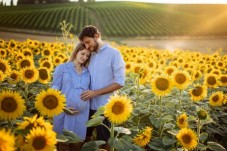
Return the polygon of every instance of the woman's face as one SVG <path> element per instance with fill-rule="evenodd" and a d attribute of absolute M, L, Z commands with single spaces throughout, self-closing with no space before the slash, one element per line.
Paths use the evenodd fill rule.
<path fill-rule="evenodd" d="M 76 58 L 76 61 L 81 64 L 85 63 L 89 57 L 90 55 L 90 51 L 86 49 L 82 49 L 84 50 L 78 51 Z"/>

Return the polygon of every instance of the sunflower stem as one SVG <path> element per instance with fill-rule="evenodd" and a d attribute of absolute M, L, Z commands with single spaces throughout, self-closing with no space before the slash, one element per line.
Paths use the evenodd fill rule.
<path fill-rule="evenodd" d="M 136 98 L 139 98 L 139 76 L 137 76 L 136 79 Z"/>
<path fill-rule="evenodd" d="M 159 114 L 161 118 L 162 108 L 162 97 L 161 95 L 159 101 L 160 105 L 159 103 L 160 113 Z"/>
<path fill-rule="evenodd" d="M 115 123 L 111 122 L 111 127 L 110 134 L 110 138 L 114 138 L 114 124 Z M 114 151 L 114 147 L 111 146 L 111 151 Z"/>
<path fill-rule="evenodd" d="M 197 133 L 198 139 L 198 143 L 199 145 L 200 132 L 201 127 L 200 123 L 201 125 L 200 119 L 198 119 L 197 128 Z M 196 147 L 196 151 L 198 150 L 198 147 Z"/>
<path fill-rule="evenodd" d="M 181 110 L 181 106 L 182 94 L 182 90 L 180 90 L 180 94 L 179 105 L 180 110 Z"/>

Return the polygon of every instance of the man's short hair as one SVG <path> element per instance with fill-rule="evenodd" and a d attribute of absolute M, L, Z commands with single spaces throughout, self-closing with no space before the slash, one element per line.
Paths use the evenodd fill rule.
<path fill-rule="evenodd" d="M 92 25 L 87 25 L 89 26 L 85 26 L 82 30 L 79 35 L 79 39 L 82 40 L 85 38 L 83 37 L 90 37 L 94 38 L 95 34 L 99 34 L 100 35 L 101 34 L 97 28 L 98 27 L 96 27 Z"/>

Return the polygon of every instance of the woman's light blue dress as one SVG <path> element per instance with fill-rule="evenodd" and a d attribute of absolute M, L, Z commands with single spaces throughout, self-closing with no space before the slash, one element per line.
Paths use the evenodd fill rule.
<path fill-rule="evenodd" d="M 54 117 L 53 123 L 54 127 L 54 129 L 57 133 L 62 134 L 63 129 L 67 130 L 72 131 L 76 134 L 82 139 L 84 140 L 86 136 L 86 129 L 87 131 L 86 122 L 88 121 L 89 115 L 90 106 L 90 102 L 89 100 L 85 101 L 81 100 L 80 96 L 82 92 L 89 89 L 90 81 L 90 75 L 87 68 L 84 67 L 82 73 L 80 74 L 77 73 L 74 67 L 75 66 L 73 62 L 69 62 L 67 63 L 61 64 L 57 66 L 54 72 L 53 77 L 52 88 L 55 89 L 59 90 L 65 95 L 66 99 L 66 106 L 69 107 L 79 110 L 79 114 L 75 115 L 68 115 L 64 113 L 62 113 L 59 115 Z"/>

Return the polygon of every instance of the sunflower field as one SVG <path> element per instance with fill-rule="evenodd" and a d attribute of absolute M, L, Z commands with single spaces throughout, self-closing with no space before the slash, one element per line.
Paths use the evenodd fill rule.
<path fill-rule="evenodd" d="M 227 54 L 223 54 L 221 49 L 213 53 L 203 53 L 186 50 L 176 50 L 173 52 L 166 50 L 162 50 L 147 48 L 139 48 L 115 45 L 115 46 L 121 53 L 126 63 L 126 82 L 125 87 L 120 90 L 116 96 L 112 96 L 106 106 L 100 107 L 92 119 L 88 121 L 87 127 L 102 124 L 103 118 L 102 114 L 112 122 L 110 128 L 111 136 L 108 142 L 112 150 L 123 151 L 129 150 L 138 151 L 148 150 L 149 151 L 165 151 L 202 150 L 225 151 L 227 146 Z M 57 42 L 49 43 L 29 39 L 22 42 L 12 40 L 8 41 L 0 40 L 0 151 L 7 151 L 16 150 L 27 151 L 38 150 L 47 151 L 56 150 L 56 142 L 77 142 L 81 141 L 76 135 L 69 131 L 64 131 L 63 135 L 56 134 L 52 129 L 52 117 L 59 114 L 64 111 L 65 103 L 65 96 L 58 91 L 50 88 L 52 80 L 52 74 L 56 66 L 67 61 L 74 45 L 70 43 Z M 84 144 L 81 151 L 96 150 L 105 142 L 102 141 L 91 141 Z"/>

